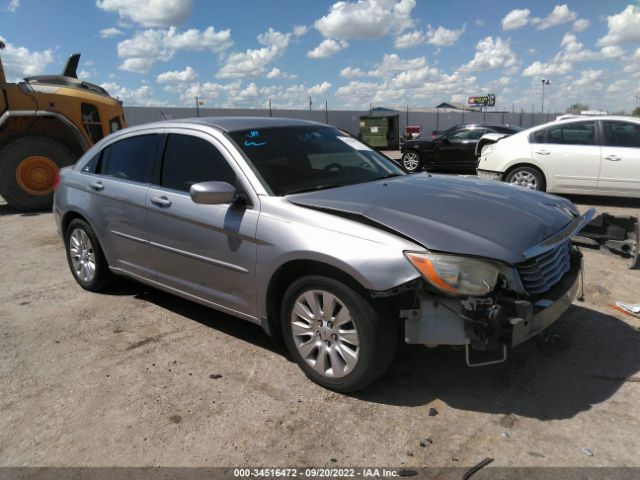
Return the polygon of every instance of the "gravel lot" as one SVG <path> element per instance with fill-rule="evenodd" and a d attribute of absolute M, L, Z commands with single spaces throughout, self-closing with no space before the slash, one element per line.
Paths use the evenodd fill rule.
<path fill-rule="evenodd" d="M 0 294 L 0 466 L 342 466 L 371 465 L 395 467 L 426 466 L 471 466 L 489 455 L 497 466 L 640 466 L 640 320 L 616 312 L 608 305 L 619 300 L 640 303 L 640 271 L 629 271 L 622 260 L 594 252 L 585 252 L 585 302 L 576 302 L 569 312 L 543 335 L 513 350 L 506 364 L 472 369 L 465 366 L 463 352 L 403 345 L 389 373 L 365 392 L 352 396 L 331 393 L 311 383 L 287 356 L 282 341 L 267 337 L 259 327 L 124 279 L 112 290 L 101 295 L 83 291 L 72 278 L 50 213 L 20 214 L 0 204 L 0 247 L 2 251 Z M 598 210 L 621 214 L 640 214 L 640 202 L 590 198 L 571 198 L 583 208 L 595 205 Z"/>

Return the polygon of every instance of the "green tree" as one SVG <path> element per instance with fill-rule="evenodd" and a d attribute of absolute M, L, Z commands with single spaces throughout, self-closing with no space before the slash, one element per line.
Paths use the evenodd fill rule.
<path fill-rule="evenodd" d="M 573 104 L 567 109 L 566 113 L 573 114 L 580 114 L 581 111 L 590 109 L 589 105 L 587 104 L 575 103 L 577 104 Z"/>
<path fill-rule="evenodd" d="M 640 106 L 638 107 L 637 107 L 633 110 L 632 115 L 635 116 L 639 116 L 640 118 Z"/>

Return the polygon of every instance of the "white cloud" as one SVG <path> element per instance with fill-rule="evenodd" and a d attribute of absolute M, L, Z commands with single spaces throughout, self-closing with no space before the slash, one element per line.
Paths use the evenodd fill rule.
<path fill-rule="evenodd" d="M 335 93 L 335 97 L 342 100 L 342 103 L 347 106 L 352 106 L 356 105 L 359 106 L 370 103 L 373 99 L 378 88 L 379 84 L 372 82 L 351 81 L 351 82 L 338 88 Z"/>
<path fill-rule="evenodd" d="M 394 45 L 395 49 L 400 49 L 414 47 L 418 45 L 422 44 L 426 42 L 426 36 L 424 32 L 418 30 L 414 30 L 401 35 L 395 38 Z"/>
<path fill-rule="evenodd" d="M 429 24 L 427 34 L 427 43 L 441 47 L 453 45 L 460 37 L 464 32 L 466 28 L 466 25 L 459 29 L 448 29 L 441 26 L 434 30 Z"/>
<path fill-rule="evenodd" d="M 238 52 L 230 54 L 227 58 L 225 63 L 216 75 L 219 78 L 239 78 L 253 76 L 263 76 L 267 74 L 266 68 L 268 64 L 284 54 L 288 46 L 291 37 L 290 33 L 285 34 L 276 31 L 271 28 L 268 31 L 258 36 L 258 42 L 264 47 L 257 49 L 248 49 L 244 52 Z"/>
<path fill-rule="evenodd" d="M 48 65 L 54 61 L 54 56 L 52 48 L 41 51 L 31 51 L 25 47 L 15 46 L 8 42 L 1 36 L 0 40 L 5 43 L 5 48 L 1 53 L 6 77 L 11 81 L 20 78 L 42 74 Z"/>
<path fill-rule="evenodd" d="M 529 21 L 530 10 L 526 9 L 514 9 L 507 14 L 502 20 L 502 30 L 513 30 L 518 29 L 526 25 Z"/>
<path fill-rule="evenodd" d="M 190 29 L 180 33 L 175 27 L 171 27 L 167 30 L 161 29 L 151 29 L 139 32 L 131 38 L 119 42 L 117 49 L 119 57 L 124 59 L 123 63 L 118 67 L 122 70 L 143 73 L 147 73 L 156 61 L 167 61 L 174 57 L 177 51 L 182 50 L 199 51 L 207 49 L 214 52 L 219 52 L 231 46 L 230 29 L 217 32 L 210 26 L 204 30 Z"/>
<path fill-rule="evenodd" d="M 14 13 L 16 12 L 20 5 L 20 0 L 11 0 L 8 5 L 7 8 L 7 9 L 9 12 Z"/>
<path fill-rule="evenodd" d="M 577 20 L 573 23 L 573 31 L 576 32 L 581 32 L 585 30 L 590 26 L 590 22 L 588 19 L 582 18 Z"/>
<path fill-rule="evenodd" d="M 418 57 L 411 59 L 402 59 L 396 54 L 385 54 L 381 62 L 376 65 L 374 69 L 369 71 L 366 75 L 376 77 L 387 78 L 399 72 L 407 70 L 409 71 L 424 68 L 427 64 L 426 57 Z"/>
<path fill-rule="evenodd" d="M 313 49 L 307 52 L 307 57 L 312 58 L 326 58 L 331 56 L 339 52 L 348 47 L 348 42 L 342 40 L 338 41 L 331 39 L 325 39 L 317 46 Z"/>
<path fill-rule="evenodd" d="M 344 77 L 349 78 L 361 77 L 366 76 L 366 73 L 364 72 L 359 68 L 354 68 L 349 66 L 344 68 L 340 71 L 340 76 Z"/>
<path fill-rule="evenodd" d="M 482 19 L 476 19 L 474 23 L 476 24 L 474 25 L 481 27 L 486 25 L 485 21 Z"/>
<path fill-rule="evenodd" d="M 305 35 L 308 31 L 308 27 L 305 25 L 298 25 L 294 26 L 293 31 L 294 36 L 299 37 Z"/>
<path fill-rule="evenodd" d="M 574 21 L 577 16 L 576 12 L 570 10 L 566 3 L 561 5 L 556 5 L 551 13 L 546 18 L 533 18 L 530 22 L 535 25 L 538 30 L 544 30 L 555 26 Z"/>
<path fill-rule="evenodd" d="M 383 37 L 391 32 L 399 33 L 413 25 L 411 13 L 415 5 L 415 0 L 359 0 L 355 1 L 339 1 L 333 4 L 328 14 L 317 20 L 314 25 L 325 37 L 339 39 L 371 39 Z"/>
<path fill-rule="evenodd" d="M 174 84 L 190 82 L 194 82 L 197 78 L 197 74 L 191 66 L 187 66 L 184 70 L 180 71 L 169 71 L 162 73 L 158 75 L 156 81 L 163 84 Z"/>
<path fill-rule="evenodd" d="M 168 27 L 174 25 L 179 25 L 187 19 L 191 13 L 192 7 L 192 0 L 96 0 L 97 7 L 108 12 L 113 12 L 118 14 L 121 20 L 129 20 L 146 27 Z"/>
<path fill-rule="evenodd" d="M 106 28 L 101 30 L 99 35 L 103 38 L 111 38 L 116 36 L 123 35 L 123 32 L 117 28 L 113 27 L 109 28 Z"/>
<path fill-rule="evenodd" d="M 566 74 L 571 72 L 575 63 L 581 62 L 620 58 L 624 53 L 620 47 L 614 46 L 609 46 L 603 47 L 598 51 L 592 51 L 584 48 L 583 44 L 579 42 L 575 34 L 571 33 L 566 33 L 561 42 L 561 50 L 548 62 L 535 61 L 524 70 L 522 76 L 534 76 L 545 75 L 545 76 Z"/>
<path fill-rule="evenodd" d="M 640 42 L 640 7 L 632 5 L 628 5 L 623 11 L 617 14 L 607 17 L 608 27 L 608 34 L 598 40 L 598 46 L 602 46 L 617 45 Z"/>
<path fill-rule="evenodd" d="M 92 73 L 90 71 L 84 70 L 80 70 L 82 71 L 78 72 L 78 78 L 84 80 L 88 79 L 92 77 Z"/>
<path fill-rule="evenodd" d="M 331 87 L 332 85 L 329 81 L 324 81 L 320 84 L 318 84 L 313 86 L 308 89 L 308 93 L 309 95 L 322 96 L 326 95 L 326 94 Z"/>
<path fill-rule="evenodd" d="M 293 79 L 297 78 L 297 75 L 293 74 L 289 74 L 281 71 L 278 67 L 273 67 L 265 76 L 269 79 Z"/>
<path fill-rule="evenodd" d="M 167 103 L 153 98 L 153 89 L 148 85 L 143 85 L 137 88 L 130 88 L 121 86 L 114 82 L 105 82 L 100 85 L 105 89 L 114 97 L 122 101 L 127 105 L 152 106 L 161 106 Z"/>
<path fill-rule="evenodd" d="M 522 74 L 524 76 L 549 76 L 569 73 L 573 68 L 571 63 L 566 62 L 556 63 L 552 62 L 548 63 L 544 63 L 540 61 L 535 61 L 524 70 Z"/>
<path fill-rule="evenodd" d="M 459 70 L 469 72 L 475 71 L 490 70 L 504 68 L 511 68 L 516 67 L 519 63 L 517 57 L 510 47 L 510 40 L 499 37 L 493 38 L 489 36 L 477 42 L 476 49 L 476 53 L 473 59 Z"/>

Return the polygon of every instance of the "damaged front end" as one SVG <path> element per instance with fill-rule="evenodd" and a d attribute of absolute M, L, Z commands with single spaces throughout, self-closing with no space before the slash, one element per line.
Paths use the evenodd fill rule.
<path fill-rule="evenodd" d="M 514 265 L 483 259 L 425 253 L 406 252 L 407 257 L 422 274 L 422 279 L 410 285 L 411 295 L 404 294 L 400 315 L 405 321 L 405 342 L 413 344 L 423 344 L 427 346 L 449 345 L 464 346 L 468 366 L 478 366 L 506 361 L 508 347 L 513 347 L 536 335 L 553 323 L 569 308 L 576 296 L 579 286 L 582 255 L 570 240 L 591 218 L 594 212 L 588 212 L 585 216 L 579 217 L 566 228 L 524 253 L 525 260 Z M 496 353 L 491 360 L 478 362 L 471 359 L 471 350 Z"/>

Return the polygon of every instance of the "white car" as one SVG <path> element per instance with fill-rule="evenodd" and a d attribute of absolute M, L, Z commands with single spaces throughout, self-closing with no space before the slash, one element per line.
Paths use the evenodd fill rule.
<path fill-rule="evenodd" d="M 620 116 L 602 116 L 594 117 L 581 116 L 562 119 L 528 129 L 510 136 L 499 139 L 494 143 L 483 146 L 476 170 L 479 177 L 500 180 L 533 189 L 556 193 L 603 195 L 625 197 L 640 197 L 640 118 Z"/>

